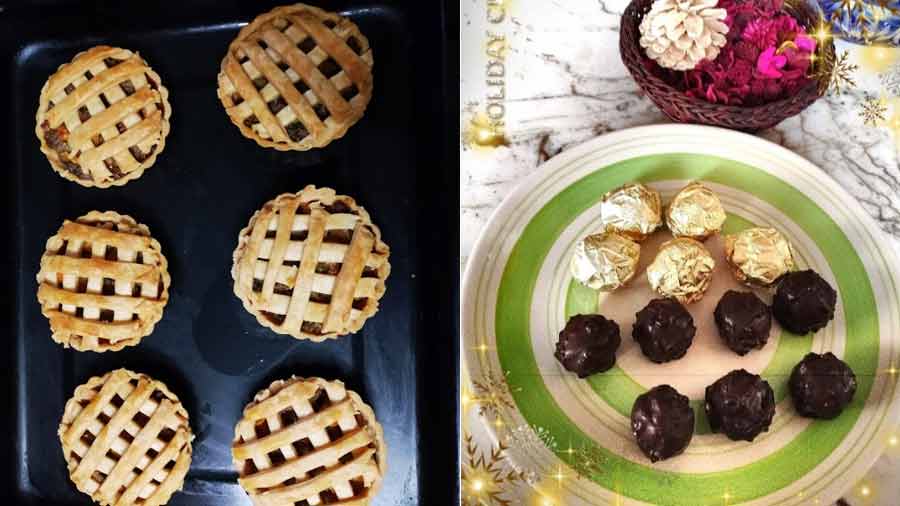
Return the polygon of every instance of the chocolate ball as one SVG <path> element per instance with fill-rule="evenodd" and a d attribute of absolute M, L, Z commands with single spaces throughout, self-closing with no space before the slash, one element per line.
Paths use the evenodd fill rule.
<path fill-rule="evenodd" d="M 721 432 L 733 440 L 753 441 L 758 434 L 768 430 L 775 413 L 774 392 L 768 383 L 759 376 L 742 369 L 732 371 L 706 388 L 705 408 L 712 432 Z"/>
<path fill-rule="evenodd" d="M 576 315 L 569 319 L 564 329 L 560 332 L 554 355 L 566 369 L 577 374 L 581 378 L 610 369 L 615 363 L 616 358 L 615 353 L 621 342 L 619 326 L 616 322 L 605 318 L 601 315 Z"/>
<path fill-rule="evenodd" d="M 772 317 L 770 308 L 757 296 L 751 292 L 741 292 L 729 290 L 722 297 L 718 303 L 714 312 L 714 316 L 719 335 L 728 347 L 739 355 L 744 355 L 753 349 L 761 349 L 767 343 L 772 324 Z"/>
<path fill-rule="evenodd" d="M 641 451 L 653 462 L 669 458 L 681 454 L 691 441 L 694 430 L 694 413 L 689 403 L 689 399 L 669 385 L 659 385 L 636 398 L 631 414 L 632 432 Z"/>
<path fill-rule="evenodd" d="M 692 342 L 696 331 L 691 314 L 677 300 L 669 298 L 660 298 L 653 300 L 645 307 L 637 313 L 632 335 L 639 345 L 644 355 L 655 363 L 662 363 L 681 358 L 685 355 Z"/>
<path fill-rule="evenodd" d="M 805 334 L 816 331 L 826 326 L 829 321 L 833 319 L 837 296 L 836 291 L 818 274 L 810 269 L 786 274 L 780 279 L 773 303 L 773 315 L 783 327 L 796 334 Z"/>
<path fill-rule="evenodd" d="M 806 417 L 826 419 L 832 419 L 841 414 L 845 407 L 849 405 L 853 398 L 857 388 L 856 376 L 849 366 L 830 352 L 823 355 L 812 353 L 807 354 L 794 368 L 789 380 L 789 389 L 797 412 Z"/>

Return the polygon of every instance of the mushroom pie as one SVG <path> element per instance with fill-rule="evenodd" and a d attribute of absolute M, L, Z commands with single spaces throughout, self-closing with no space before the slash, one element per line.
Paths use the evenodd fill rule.
<path fill-rule="evenodd" d="M 336 14 L 303 4 L 296 4 L 277 8 L 258 17 L 240 31 L 223 60 L 218 78 L 218 95 L 232 121 L 244 135 L 262 146 L 283 150 L 305 150 L 321 147 L 340 137 L 361 118 L 372 95 L 373 83 L 373 55 L 367 39 L 353 22 Z"/>
<path fill-rule="evenodd" d="M 288 380 L 278 380 L 256 395 L 255 399 L 244 409 L 243 417 L 236 426 L 232 452 L 240 483 L 256 506 L 282 506 L 327 504 L 368 505 L 379 489 L 386 469 L 386 451 L 381 424 L 376 421 L 372 409 L 354 392 L 346 390 L 342 382 L 311 378 L 305 379 L 293 377 Z"/>
<path fill-rule="evenodd" d="M 296 194 L 282 194 L 262 207 L 239 234 L 238 245 L 233 255 L 232 274 L 235 292 L 249 312 L 255 315 L 260 323 L 276 332 L 304 339 L 319 341 L 358 331 L 366 320 L 377 311 L 379 301 L 385 290 L 385 281 L 390 271 L 389 248 L 381 239 L 380 231 L 370 220 L 368 213 L 350 197 L 336 194 L 333 189 L 308 186 Z"/>
<path fill-rule="evenodd" d="M 166 260 L 157 241 L 151 237 L 147 226 L 137 223 L 133 218 L 113 212 L 93 211 L 73 221 L 66 220 L 54 236 L 48 239 L 37 277 L 38 287 L 37 297 L 44 315 L 49 319 L 53 339 L 64 346 L 81 351 L 116 351 L 139 342 L 144 336 L 149 335 L 161 317 L 168 298 L 170 280 Z"/>
<path fill-rule="evenodd" d="M 132 506 L 158 506 L 168 502 L 173 493 L 181 489 L 191 461 L 193 436 L 188 421 L 188 414 L 176 395 L 162 383 L 147 376 L 119 368 L 101 377 L 94 377 L 76 389 L 74 395 L 66 404 L 58 433 L 71 479 L 79 490 L 101 505 Z"/>
<path fill-rule="evenodd" d="M 62 65 L 48 80 L 42 89 L 36 119 L 36 132 L 41 148 L 55 171 L 65 178 L 85 186 L 102 188 L 123 184 L 138 177 L 155 162 L 157 156 L 163 150 L 168 132 L 171 107 L 168 102 L 168 93 L 160 78 L 138 54 L 126 49 L 104 46 L 98 46 L 76 55 L 72 62 Z"/>

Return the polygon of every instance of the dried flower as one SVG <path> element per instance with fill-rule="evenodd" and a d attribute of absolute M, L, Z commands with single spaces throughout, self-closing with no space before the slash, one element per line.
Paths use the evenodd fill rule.
<path fill-rule="evenodd" d="M 784 55 L 776 55 L 776 49 L 773 47 L 767 47 L 760 55 L 757 61 L 756 68 L 757 70 L 762 76 L 772 78 L 779 78 L 783 75 L 780 71 L 787 63 L 787 57 Z"/>
<path fill-rule="evenodd" d="M 761 50 L 765 50 L 766 48 L 775 46 L 778 41 L 778 34 L 775 26 L 771 19 L 761 18 L 750 21 L 743 30 L 741 35 L 741 39 L 752 44 Z"/>
<path fill-rule="evenodd" d="M 747 41 L 741 41 L 735 42 L 733 49 L 734 56 L 738 59 L 748 62 L 752 62 L 756 61 L 761 51 L 753 44 Z"/>
<path fill-rule="evenodd" d="M 725 21 L 729 26 L 728 42 L 721 50 L 715 59 L 702 61 L 695 69 L 684 73 L 681 83 L 688 95 L 715 103 L 734 105 L 753 106 L 781 99 L 790 94 L 796 93 L 810 82 L 809 71 L 811 63 L 811 55 L 816 51 L 816 41 L 807 35 L 796 19 L 782 9 L 783 5 L 780 0 L 721 0 L 717 6 L 726 9 L 727 15 Z"/>
<path fill-rule="evenodd" d="M 734 86 L 739 87 L 743 87 L 748 85 L 753 77 L 753 70 L 754 68 L 749 61 L 743 59 L 739 59 L 735 61 L 728 75 L 729 82 Z"/>
<path fill-rule="evenodd" d="M 802 33 L 798 33 L 795 38 L 794 41 L 799 49 L 807 53 L 814 53 L 816 49 L 816 40 Z"/>

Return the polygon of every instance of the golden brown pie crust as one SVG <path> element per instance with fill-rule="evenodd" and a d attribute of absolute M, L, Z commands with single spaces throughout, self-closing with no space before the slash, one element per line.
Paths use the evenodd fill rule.
<path fill-rule="evenodd" d="M 91 496 L 94 501 L 103 505 L 132 506 L 155 506 L 167 503 L 173 493 L 181 489 L 191 461 L 193 437 L 185 409 L 177 397 L 162 383 L 147 376 L 124 369 L 118 369 L 100 377 L 94 377 L 75 389 L 74 395 L 66 404 L 58 432 L 70 477 L 80 491 Z"/>
<path fill-rule="evenodd" d="M 40 142 L 40 148 L 58 174 L 83 186 L 104 188 L 115 185 L 122 185 L 141 176 L 155 161 L 164 148 L 170 126 L 171 106 L 168 101 L 168 92 L 160 78 L 138 54 L 126 49 L 104 46 L 96 46 L 75 56 L 71 62 L 61 65 L 42 87 L 36 118 L 35 132 Z"/>
<path fill-rule="evenodd" d="M 362 506 L 368 505 L 380 488 L 382 478 L 386 470 L 386 447 L 382 428 L 375 418 L 373 410 L 354 392 L 346 389 L 341 381 L 327 381 L 320 378 L 294 378 L 278 380 L 256 395 L 254 399 L 244 410 L 243 416 L 236 426 L 232 453 L 240 484 L 257 506 L 273 506 L 292 505 L 306 501 L 317 504 L 337 502 Z"/>
<path fill-rule="evenodd" d="M 222 62 L 218 80 L 218 94 L 231 120 L 245 137 L 255 140 L 259 145 L 280 150 L 306 150 L 323 146 L 344 135 L 349 128 L 361 118 L 372 95 L 373 81 L 372 71 L 373 57 L 368 40 L 353 22 L 336 14 L 302 3 L 277 8 L 259 16 L 239 32 Z"/>
<path fill-rule="evenodd" d="M 135 345 L 145 336 L 150 334 L 158 321 L 168 300 L 168 289 L 171 282 L 166 260 L 157 241 L 151 237 L 147 226 L 136 222 L 132 217 L 112 212 L 93 211 L 73 221 L 66 220 L 54 236 L 48 239 L 38 275 L 38 299 L 44 315 L 49 319 L 54 341 L 80 351 L 117 351 L 127 346 Z"/>
<path fill-rule="evenodd" d="M 358 331 L 366 320 L 377 311 L 379 301 L 385 290 L 385 281 L 390 271 L 388 246 L 382 242 L 380 230 L 371 221 L 367 212 L 350 197 L 337 195 L 333 189 L 308 186 L 296 194 L 282 194 L 264 205 L 239 234 L 238 245 L 233 255 L 232 275 L 235 293 L 260 323 L 276 332 L 314 341 L 319 341 Z"/>

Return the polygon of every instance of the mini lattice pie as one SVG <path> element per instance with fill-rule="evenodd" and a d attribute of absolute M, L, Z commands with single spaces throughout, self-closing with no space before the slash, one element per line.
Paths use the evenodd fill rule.
<path fill-rule="evenodd" d="M 54 236 L 48 239 L 37 277 L 39 286 L 37 296 L 44 314 L 50 321 L 53 339 L 64 346 L 81 351 L 115 351 L 137 343 L 151 332 L 160 319 L 167 300 L 170 281 L 166 259 L 161 252 L 159 243 L 151 237 L 147 226 L 137 223 L 133 218 L 113 212 L 93 211 L 73 221 L 66 220 Z"/>
<path fill-rule="evenodd" d="M 283 150 L 305 150 L 323 146 L 340 137 L 361 118 L 372 94 L 373 82 L 372 70 L 373 56 L 368 40 L 350 20 L 302 3 L 278 8 L 258 17 L 240 31 L 222 62 L 218 80 L 218 95 L 232 121 L 246 137 L 253 139 L 262 146 Z"/>
<path fill-rule="evenodd" d="M 51 76 L 42 89 L 36 119 L 36 132 L 42 152 L 46 155 L 55 171 L 64 177 L 84 186 L 106 187 L 123 184 L 138 177 L 153 164 L 164 147 L 169 128 L 171 109 L 167 99 L 168 93 L 160 78 L 138 54 L 125 49 L 103 46 L 98 46 L 76 55 L 72 62 L 63 65 Z"/>
<path fill-rule="evenodd" d="M 333 189 L 310 186 L 296 194 L 284 194 L 267 203 L 252 217 L 248 226 L 240 232 L 232 270 L 235 293 L 261 324 L 277 332 L 316 341 L 358 331 L 366 319 L 377 311 L 379 301 L 385 290 L 385 280 L 390 271 L 388 246 L 381 241 L 379 229 L 371 223 L 368 213 L 350 197 L 337 195 Z"/>
<path fill-rule="evenodd" d="M 269 388 L 261 391 L 245 409 L 243 417 L 236 426 L 232 454 L 241 485 L 247 492 L 256 506 L 309 506 L 334 503 L 358 506 L 368 505 L 380 487 L 382 477 L 386 470 L 386 451 L 382 428 L 375 418 L 372 410 L 356 393 L 346 390 L 342 382 L 314 378 L 304 379 L 293 377 L 288 380 L 275 381 Z"/>
<path fill-rule="evenodd" d="M 173 493 L 181 489 L 191 461 L 193 436 L 188 421 L 188 415 L 178 398 L 162 383 L 147 376 L 119 368 L 101 377 L 94 377 L 76 389 L 73 397 L 67 402 L 58 432 L 70 476 L 78 489 L 100 504 L 122 506 L 155 506 L 167 503 Z"/>

